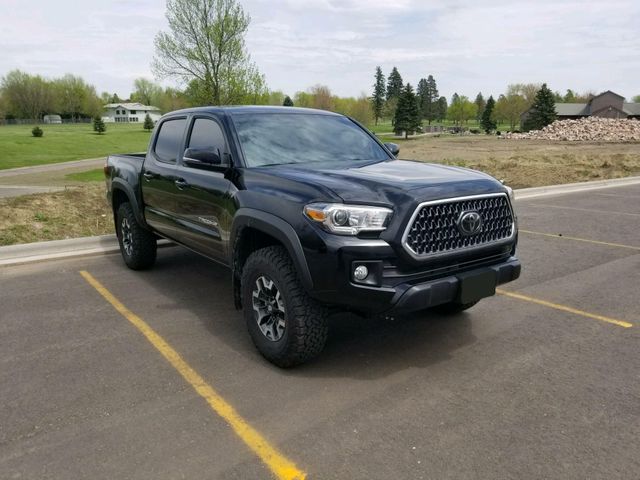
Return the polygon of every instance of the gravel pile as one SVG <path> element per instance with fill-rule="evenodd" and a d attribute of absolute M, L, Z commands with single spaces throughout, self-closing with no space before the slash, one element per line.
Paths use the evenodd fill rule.
<path fill-rule="evenodd" d="M 540 130 L 532 131 L 525 133 L 508 133 L 502 137 L 513 139 L 527 139 L 571 141 L 596 141 L 619 142 L 640 141 L 640 121 L 633 119 L 611 119 L 595 117 L 589 117 L 575 120 L 562 120 L 556 121 Z"/>

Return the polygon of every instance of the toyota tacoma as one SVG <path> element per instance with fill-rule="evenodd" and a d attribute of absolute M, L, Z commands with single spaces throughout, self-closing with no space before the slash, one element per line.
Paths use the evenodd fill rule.
<path fill-rule="evenodd" d="M 327 317 L 332 312 L 345 309 L 359 314 L 393 316 L 432 308 L 442 312 L 460 312 L 495 293 L 496 286 L 517 279 L 521 265 L 516 257 L 517 229 L 512 190 L 487 174 L 467 169 L 398 159 L 398 145 L 382 142 L 362 125 L 343 115 L 308 108 L 257 107 L 206 107 L 181 110 L 164 115 L 155 126 L 146 154 L 109 155 L 105 167 L 108 197 L 124 262 L 134 271 L 153 266 L 159 237 L 186 247 L 230 268 L 234 304 L 243 314 L 251 338 L 263 357 L 284 368 L 305 362 L 322 351 L 328 334 Z"/>

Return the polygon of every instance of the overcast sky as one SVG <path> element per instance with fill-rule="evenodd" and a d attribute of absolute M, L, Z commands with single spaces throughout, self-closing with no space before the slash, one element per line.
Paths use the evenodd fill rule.
<path fill-rule="evenodd" d="M 525 1 L 510 0 L 470 1 L 440 0 L 241 0 L 242 5 L 252 18 L 247 41 L 248 49 L 272 89 L 279 89 L 291 95 L 318 83 L 328 85 L 334 93 L 348 97 L 370 92 L 375 66 L 381 65 L 386 76 L 395 64 L 405 80 L 415 85 L 421 77 L 434 74 L 441 94 L 449 98 L 455 92 L 473 97 L 480 90 L 486 96 L 503 92 L 508 83 L 546 81 L 553 90 L 601 91 L 610 89 L 627 97 L 640 94 L 640 0 L 577 1 L 547 0 Z M 72 73 L 81 75 L 99 91 L 110 91 L 126 98 L 131 91 L 133 79 L 141 76 L 152 78 L 150 63 L 154 54 L 153 39 L 158 30 L 166 29 L 164 0 L 0 0 L 0 76 L 15 68 L 49 77 Z M 179 85 L 175 80 L 162 80 L 163 85 Z"/>

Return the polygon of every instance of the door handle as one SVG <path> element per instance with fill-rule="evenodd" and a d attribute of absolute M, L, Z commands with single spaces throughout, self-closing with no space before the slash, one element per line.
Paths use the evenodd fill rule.
<path fill-rule="evenodd" d="M 180 190 L 181 190 L 190 186 L 189 185 L 184 179 L 176 179 L 174 183 L 176 187 Z"/>
<path fill-rule="evenodd" d="M 154 178 L 154 174 L 148 171 L 143 173 L 143 177 L 148 181 L 149 181 Z"/>

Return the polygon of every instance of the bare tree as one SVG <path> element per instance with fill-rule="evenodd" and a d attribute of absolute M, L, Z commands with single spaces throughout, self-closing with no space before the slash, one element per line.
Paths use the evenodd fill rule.
<path fill-rule="evenodd" d="M 167 9 L 166 16 L 169 26 L 169 32 L 159 32 L 155 39 L 156 54 L 153 64 L 153 71 L 160 77 L 172 76 L 181 78 L 187 83 L 196 82 L 194 89 L 207 98 L 209 103 L 218 104 L 227 104 L 234 101 L 240 93 L 244 94 L 257 84 L 264 84 L 264 79 L 255 66 L 246 50 L 244 38 L 250 23 L 250 17 L 236 0 L 167 0 Z"/>
<path fill-rule="evenodd" d="M 145 105 L 153 105 L 159 102 L 162 92 L 162 88 L 150 80 L 141 77 L 134 80 L 134 91 L 131 95 L 131 100 L 137 102 L 143 103 Z"/>

